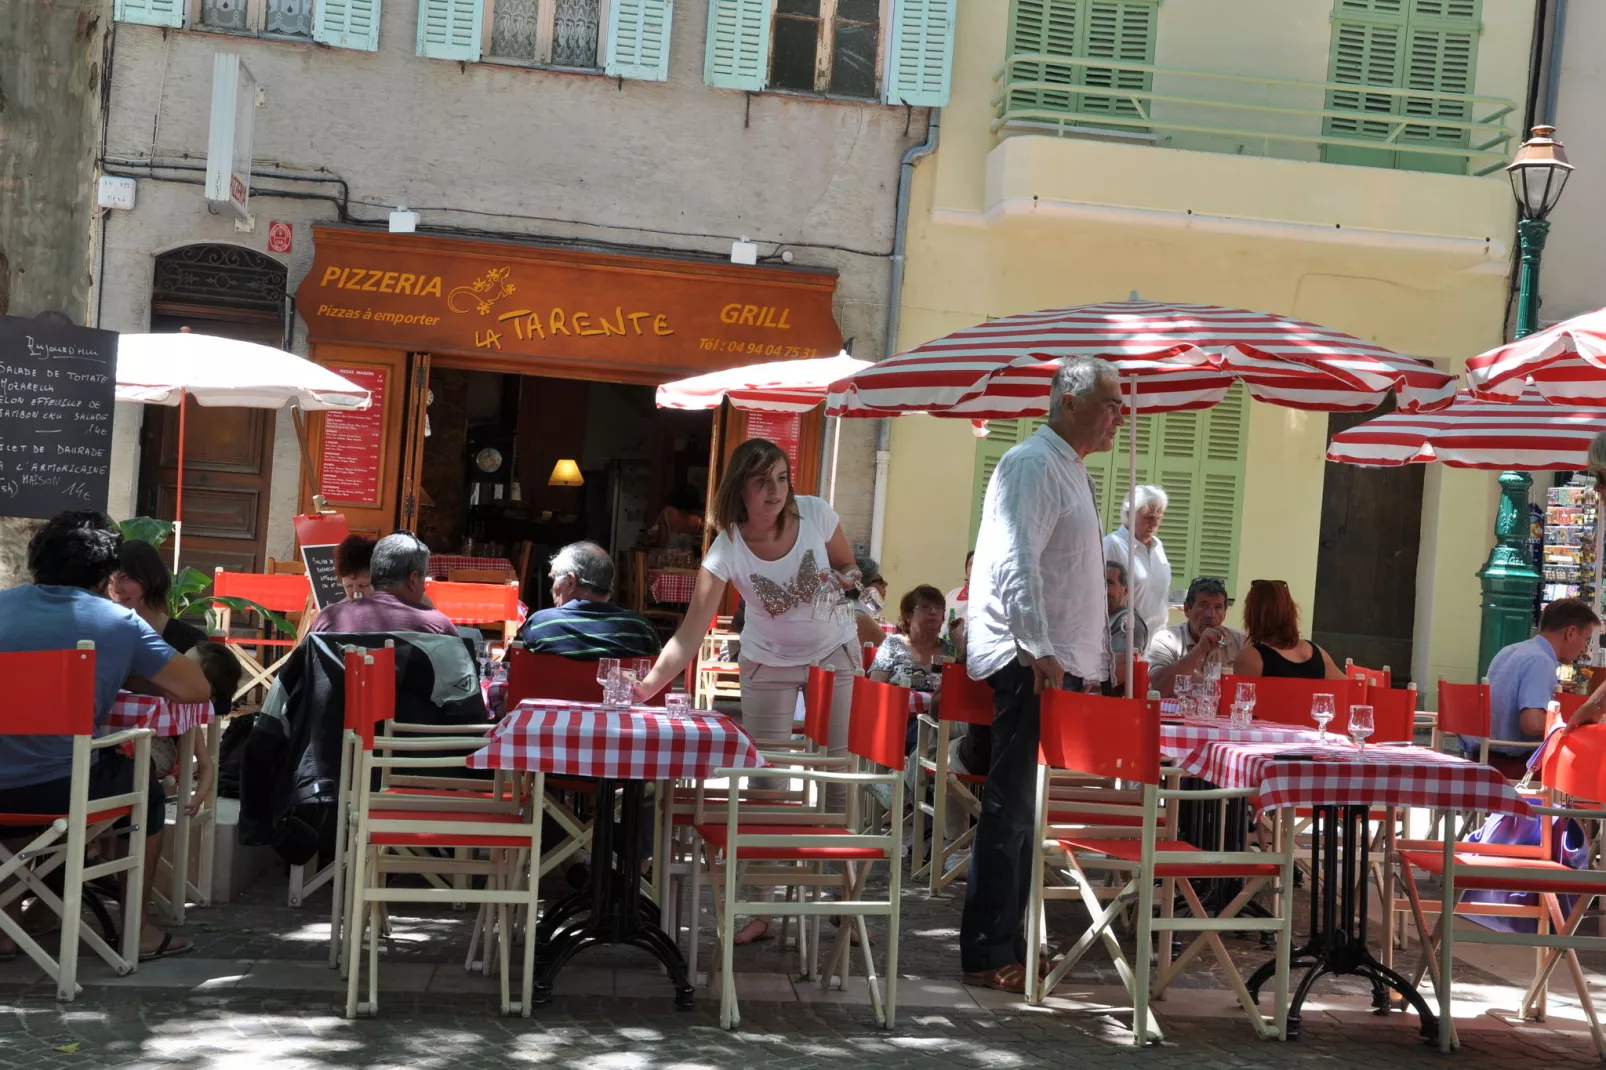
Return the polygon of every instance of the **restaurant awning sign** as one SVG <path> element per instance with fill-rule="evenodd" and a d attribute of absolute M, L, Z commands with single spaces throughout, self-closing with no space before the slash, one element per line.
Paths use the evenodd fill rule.
<path fill-rule="evenodd" d="M 632 380 L 652 369 L 651 382 L 748 363 L 837 354 L 843 340 L 831 310 L 837 275 L 829 270 L 745 266 L 670 257 L 635 256 L 514 243 L 393 234 L 339 227 L 313 227 L 315 261 L 296 292 L 297 311 L 306 320 L 310 342 L 372 345 L 491 357 L 504 364 L 530 363 L 558 373 Z"/>
<path fill-rule="evenodd" d="M 252 74 L 236 54 L 219 52 L 214 55 L 214 63 L 205 190 L 208 203 L 243 220 L 250 220 L 248 209 L 255 111 L 259 101 L 259 88 Z"/>

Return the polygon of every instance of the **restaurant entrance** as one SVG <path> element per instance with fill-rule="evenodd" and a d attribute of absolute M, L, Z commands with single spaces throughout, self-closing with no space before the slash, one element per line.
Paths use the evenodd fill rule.
<path fill-rule="evenodd" d="M 308 444 L 317 486 L 303 479 L 301 511 L 311 510 L 315 492 L 355 530 L 378 535 L 398 527 L 415 530 L 441 559 L 467 568 L 487 566 L 517 575 L 528 606 L 547 604 L 546 561 L 563 544 L 585 538 L 607 548 L 619 565 L 621 600 L 647 600 L 654 570 L 695 565 L 702 541 L 673 530 L 676 518 L 703 515 L 725 456 L 749 436 L 773 437 L 793 456 L 799 492 L 815 492 L 819 483 L 823 414 L 749 414 L 732 409 L 692 412 L 656 408 L 654 387 L 665 381 L 759 361 L 837 353 L 842 340 L 830 311 L 835 273 L 599 253 L 318 227 L 315 263 L 296 294 L 315 360 L 370 389 L 375 404 L 364 412 L 319 415 L 310 421 Z"/>

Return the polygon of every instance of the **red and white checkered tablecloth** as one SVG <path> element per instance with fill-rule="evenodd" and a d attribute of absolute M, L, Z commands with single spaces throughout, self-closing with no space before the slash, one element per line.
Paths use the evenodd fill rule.
<path fill-rule="evenodd" d="M 910 690 L 910 713 L 912 717 L 929 712 L 937 702 L 935 693 Z"/>
<path fill-rule="evenodd" d="M 648 570 L 648 586 L 652 599 L 659 603 L 689 603 L 693 597 L 697 576 L 697 570 Z"/>
<path fill-rule="evenodd" d="M 1272 742 L 1208 742 L 1194 748 L 1177 763 L 1189 773 L 1225 789 L 1255 789 L 1259 808 L 1377 805 L 1528 814 L 1530 810 L 1501 773 L 1488 766 L 1416 746 L 1369 746 L 1362 761 L 1355 747 L 1343 741 L 1320 746 L 1302 740 Z"/>
<path fill-rule="evenodd" d="M 477 557 L 458 555 L 430 555 L 428 567 L 429 577 L 439 580 L 448 580 L 450 569 L 500 570 L 505 573 L 505 580 L 513 580 L 518 578 L 516 571 L 511 563 L 507 559 L 498 557 Z"/>
<path fill-rule="evenodd" d="M 721 768 L 763 768 L 769 766 L 745 731 L 722 715 L 695 713 L 683 718 L 671 718 L 663 709 L 636 707 L 626 710 L 606 710 L 597 704 L 533 699 L 523 701 L 494 729 L 490 744 L 467 759 L 470 767 L 550 773 L 558 775 L 637 780 L 702 779 Z"/>
<path fill-rule="evenodd" d="M 113 732 L 136 728 L 151 728 L 157 737 L 177 737 L 190 729 L 210 722 L 214 716 L 211 702 L 175 703 L 156 696 L 119 692 L 108 715 L 107 725 Z"/>
<path fill-rule="evenodd" d="M 1207 722 L 1162 723 L 1160 733 L 1162 754 L 1169 760 L 1180 763 L 1197 749 L 1211 743 L 1283 743 L 1294 746 L 1319 740 L 1319 735 L 1316 731 L 1256 721 L 1248 728 L 1233 727 L 1228 720 L 1218 720 Z"/>

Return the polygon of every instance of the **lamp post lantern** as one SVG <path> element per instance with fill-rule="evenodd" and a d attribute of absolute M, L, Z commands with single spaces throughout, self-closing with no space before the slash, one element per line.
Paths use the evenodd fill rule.
<path fill-rule="evenodd" d="M 1528 495 L 1532 480 L 1526 472 L 1508 471 L 1500 475 L 1501 498 L 1495 524 L 1496 542 L 1479 574 L 1482 596 L 1478 673 L 1481 679 L 1494 655 L 1505 646 L 1525 640 L 1531 631 L 1532 607 L 1540 580 L 1528 552 Z M 1550 226 L 1548 216 L 1559 200 L 1573 169 L 1551 126 L 1534 126 L 1531 138 L 1521 146 L 1507 170 L 1518 207 L 1519 285 L 1515 338 L 1521 339 L 1537 330 L 1539 297 L 1538 284 L 1540 261 Z"/>

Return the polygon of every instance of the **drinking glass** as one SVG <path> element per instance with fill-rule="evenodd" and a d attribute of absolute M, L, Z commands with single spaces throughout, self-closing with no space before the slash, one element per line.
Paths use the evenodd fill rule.
<path fill-rule="evenodd" d="M 643 681 L 649 674 L 653 666 L 653 660 L 648 658 L 636 658 L 630 663 L 630 667 L 634 673 L 637 681 Z"/>
<path fill-rule="evenodd" d="M 1350 708 L 1349 733 L 1358 747 L 1360 759 L 1364 760 L 1366 739 L 1372 735 L 1374 730 L 1373 707 L 1369 705 L 1357 705 Z"/>
<path fill-rule="evenodd" d="M 1196 720 L 1197 712 L 1193 699 L 1193 691 L 1194 683 L 1191 675 L 1178 674 L 1175 678 L 1174 685 L 1174 693 L 1179 705 L 1179 710 L 1185 722 Z"/>
<path fill-rule="evenodd" d="M 619 674 L 616 695 L 616 707 L 622 709 L 631 707 L 634 702 L 634 687 L 638 680 L 636 672 L 632 669 L 622 669 Z"/>
<path fill-rule="evenodd" d="M 1324 693 L 1313 695 L 1311 714 L 1319 729 L 1319 739 L 1321 743 L 1325 743 L 1327 726 L 1335 717 L 1335 695 Z"/>
<path fill-rule="evenodd" d="M 1230 722 L 1234 728 L 1247 728 L 1251 726 L 1253 715 L 1253 707 L 1251 703 L 1240 701 L 1235 701 L 1231 709 Z"/>
<path fill-rule="evenodd" d="M 692 704 L 692 696 L 684 692 L 671 692 L 665 696 L 665 708 L 668 715 L 673 718 L 684 718 L 690 715 Z"/>
<path fill-rule="evenodd" d="M 1255 685 L 1251 682 L 1241 682 L 1236 685 L 1235 704 L 1247 706 L 1252 711 L 1256 701 L 1256 694 Z"/>
<path fill-rule="evenodd" d="M 605 689 L 614 681 L 620 670 L 620 658 L 601 658 L 597 664 L 597 682 L 603 685 Z"/>

